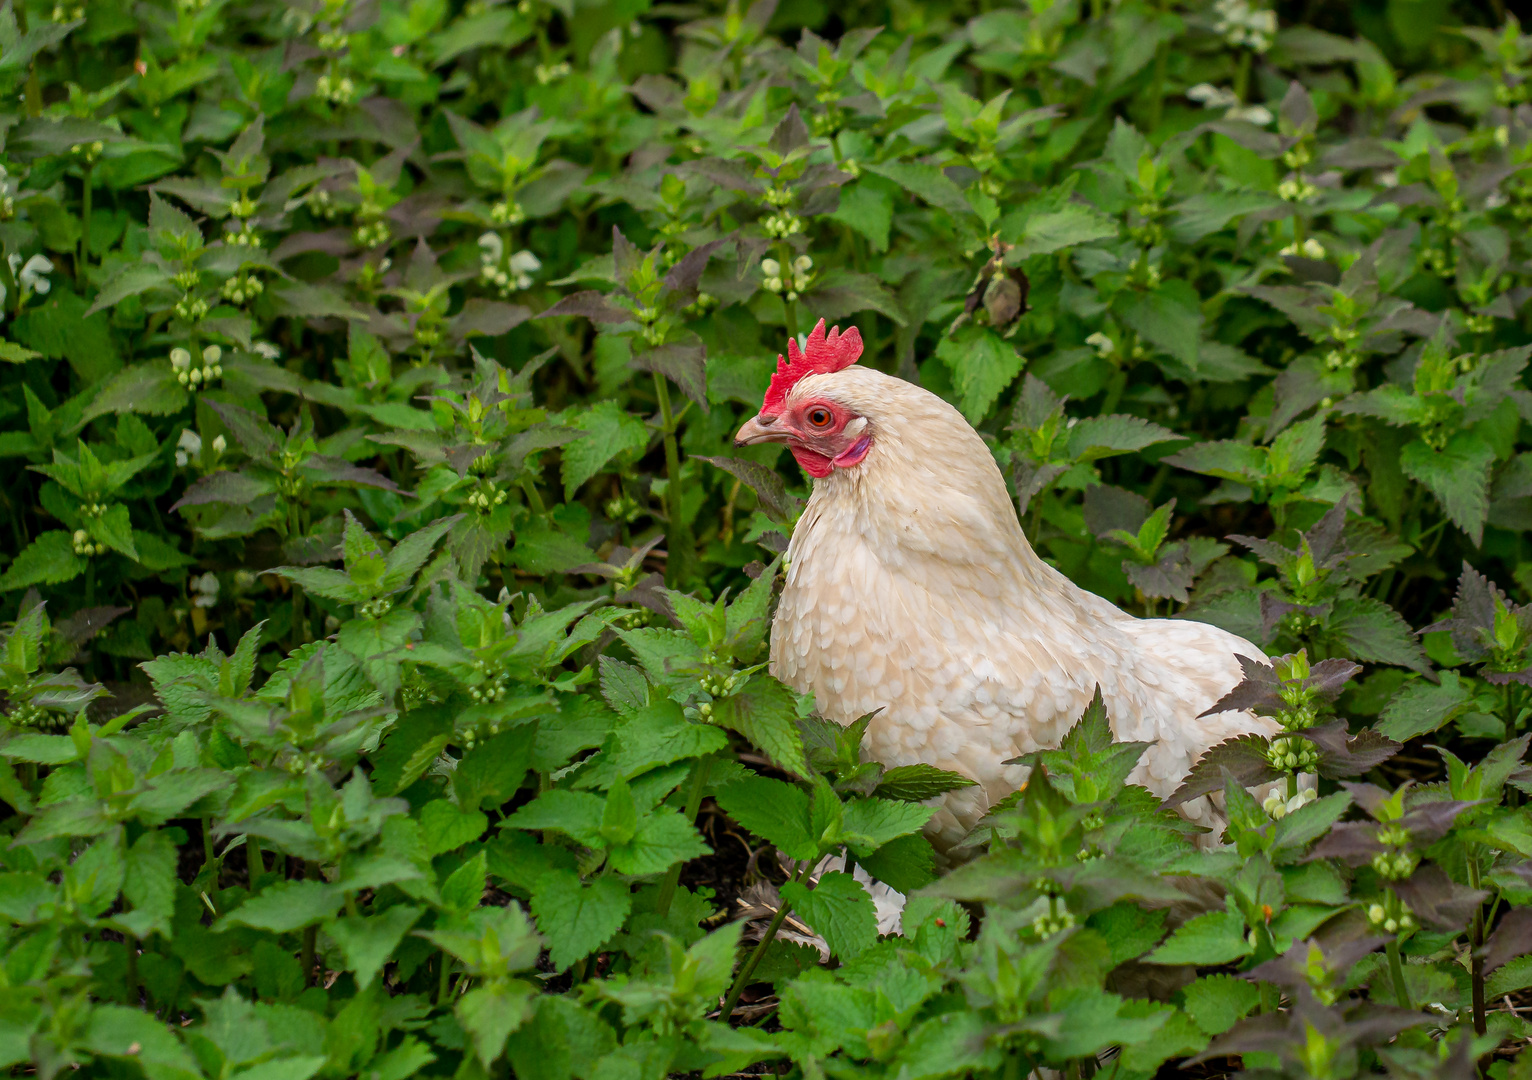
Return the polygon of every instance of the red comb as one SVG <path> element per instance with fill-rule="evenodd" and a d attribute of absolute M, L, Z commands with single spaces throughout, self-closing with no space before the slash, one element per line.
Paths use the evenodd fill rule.
<path fill-rule="evenodd" d="M 800 350 L 796 340 L 789 339 L 786 360 L 779 354 L 777 370 L 771 379 L 761 410 L 762 415 L 775 415 L 797 382 L 808 375 L 837 372 L 855 363 L 862 352 L 863 346 L 859 331 L 854 325 L 842 333 L 838 326 L 826 334 L 825 321 L 821 318 L 806 340 L 806 349 Z"/>

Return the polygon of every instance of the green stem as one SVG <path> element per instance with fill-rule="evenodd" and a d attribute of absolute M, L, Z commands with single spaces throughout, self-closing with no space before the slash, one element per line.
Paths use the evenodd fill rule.
<path fill-rule="evenodd" d="M 39 78 L 35 59 L 29 64 L 24 94 L 27 113 L 30 118 L 40 117 L 43 105 Z M 24 4 L 14 3 L 12 8 L 19 33 L 24 36 L 28 31 L 27 19 Z"/>
<path fill-rule="evenodd" d="M 1248 90 L 1251 65 L 1251 53 L 1247 50 L 1241 50 L 1238 58 L 1233 89 L 1241 104 L 1245 103 Z"/>
<path fill-rule="evenodd" d="M 1280 994 L 1278 988 L 1273 984 L 1266 982 L 1259 982 L 1259 991 L 1260 1011 L 1264 1014 L 1274 1013 L 1280 1008 Z"/>
<path fill-rule="evenodd" d="M 711 767 L 712 759 L 710 755 L 699 759 L 693 769 L 692 782 L 683 811 L 686 821 L 694 823 L 698 814 Z M 679 879 L 684 863 L 677 863 L 670 870 L 661 885 L 656 901 L 656 914 L 662 919 L 667 916 L 679 884 Z"/>
<path fill-rule="evenodd" d="M 90 239 L 89 233 L 92 210 L 93 164 L 87 164 L 84 169 L 83 176 L 82 205 L 81 213 L 82 221 L 82 236 L 80 240 L 75 277 L 77 284 L 83 284 L 89 257 Z"/>
<path fill-rule="evenodd" d="M 439 978 L 434 1003 L 439 1005 L 448 1000 L 450 995 L 451 962 L 445 951 L 439 951 Z"/>
<path fill-rule="evenodd" d="M 678 444 L 676 438 L 676 419 L 672 409 L 667 378 L 655 372 L 653 376 L 663 435 L 666 469 L 667 561 L 666 576 L 667 584 L 674 586 L 682 580 L 690 562 L 689 536 L 681 518 L 681 503 L 679 487 L 680 462 Z"/>
<path fill-rule="evenodd" d="M 738 974 L 721 1011 L 720 1021 L 727 1024 L 738 1001 L 766 950 L 780 928 L 790 910 L 791 905 L 779 896 L 779 907 L 770 924 L 757 945 L 752 951 Z M 805 875 L 811 863 L 805 862 L 790 880 L 795 881 Z"/>
<path fill-rule="evenodd" d="M 524 475 L 521 479 L 521 488 L 530 508 L 534 513 L 541 514 L 545 512 L 545 505 L 541 496 L 531 478 Z"/>
<path fill-rule="evenodd" d="M 252 891 L 256 886 L 257 878 L 265 874 L 265 867 L 263 854 L 258 840 L 255 836 L 246 835 L 246 853 L 249 880 Z"/>
<path fill-rule="evenodd" d="M 1287 783 L 1286 787 L 1288 800 L 1295 798 L 1298 794 L 1298 775 L 1295 771 L 1287 774 Z"/>
<path fill-rule="evenodd" d="M 1386 948 L 1389 966 L 1396 996 L 1399 1006 L 1406 1009 L 1414 1008 L 1411 1003 L 1404 976 L 1402 962 L 1397 937 L 1388 941 Z"/>
<path fill-rule="evenodd" d="M 127 1004 L 131 1007 L 136 1007 L 139 1003 L 139 984 L 137 954 L 139 947 L 138 939 L 130 934 L 124 936 L 124 943 L 126 950 L 126 966 L 125 987 L 127 995 Z"/>
<path fill-rule="evenodd" d="M 1151 138 L 1158 127 L 1162 116 L 1164 87 L 1168 57 L 1168 48 L 1162 43 L 1156 53 L 1151 84 L 1147 130 Z"/>
<path fill-rule="evenodd" d="M 1486 1003 L 1484 965 L 1484 958 L 1481 954 L 1485 935 L 1484 909 L 1482 903 L 1475 907 L 1470 934 L 1470 963 L 1472 1008 L 1474 1031 L 1479 1035 L 1486 1035 Z M 1467 870 L 1470 888 L 1477 889 L 1481 887 L 1480 865 L 1477 851 L 1471 851 L 1466 860 Z"/>
<path fill-rule="evenodd" d="M 304 929 L 302 940 L 300 964 L 304 974 L 304 983 L 305 987 L 317 985 L 319 981 L 314 974 L 315 959 L 317 943 L 317 925 L 312 925 Z"/>
<path fill-rule="evenodd" d="M 87 608 L 94 606 L 95 582 L 95 570 L 96 556 L 89 556 L 86 560 L 85 604 Z"/>
<path fill-rule="evenodd" d="M 209 867 L 213 867 L 217 861 L 211 829 L 210 819 L 203 818 L 202 823 L 202 833 L 205 863 Z M 214 883 L 215 889 L 217 883 L 215 875 Z"/>

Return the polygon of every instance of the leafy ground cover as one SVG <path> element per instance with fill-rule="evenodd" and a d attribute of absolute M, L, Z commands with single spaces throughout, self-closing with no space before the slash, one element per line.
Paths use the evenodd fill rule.
<path fill-rule="evenodd" d="M 432 1076 L 618 1080 L 767 1071 L 813 1078 L 1204 1074 L 1525 1078 L 1532 963 L 1532 773 L 1527 770 L 1532 599 L 1528 221 L 1532 219 L 1532 39 L 1501 14 L 1406 2 L 1278 16 L 1245 0 L 1104 3 L 680 6 L 621 0 L 28 3 L 0 8 L 0 456 L 4 456 L 0 772 L 0 1062 L 16 1075 L 291 1080 Z M 920 830 L 954 775 L 863 763 L 859 728 L 829 725 L 764 670 L 773 590 L 807 480 L 773 447 L 731 448 L 786 340 L 821 317 L 861 326 L 869 361 L 949 397 L 988 440 L 1037 549 L 1080 583 L 1140 613 L 1210 620 L 1268 649 L 1233 696 L 1286 730 L 1214 750 L 1176 798 L 1224 792 L 1229 845 L 1204 852 L 1172 809 L 1125 781 L 1142 747 L 1115 743 L 1098 707 L 969 840 L 969 862 L 943 873 Z M 910 894 L 901 916 L 884 918 L 848 865 L 814 871 L 831 854 Z M 1244 785 L 1286 778 L 1287 793 L 1258 804 Z"/>

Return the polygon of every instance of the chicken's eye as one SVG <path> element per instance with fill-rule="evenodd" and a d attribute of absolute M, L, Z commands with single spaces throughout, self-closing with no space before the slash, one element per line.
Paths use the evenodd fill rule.
<path fill-rule="evenodd" d="M 822 428 L 828 426 L 832 420 L 832 415 L 827 409 L 821 408 L 814 408 L 808 412 L 807 417 L 810 424 L 815 427 Z"/>

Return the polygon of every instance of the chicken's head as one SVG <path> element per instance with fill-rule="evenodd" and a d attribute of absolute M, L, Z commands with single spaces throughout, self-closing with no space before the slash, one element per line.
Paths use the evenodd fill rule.
<path fill-rule="evenodd" d="M 824 478 L 837 469 L 859 465 L 871 448 L 873 435 L 866 418 L 825 390 L 822 379 L 804 380 L 809 376 L 834 374 L 854 364 L 862 352 L 862 340 L 855 326 L 842 333 L 838 327 L 827 332 L 822 318 L 800 349 L 796 340 L 789 340 L 787 358 L 780 357 L 759 414 L 745 423 L 735 437 L 736 446 L 775 441 L 786 444 L 802 468 L 813 477 Z"/>

